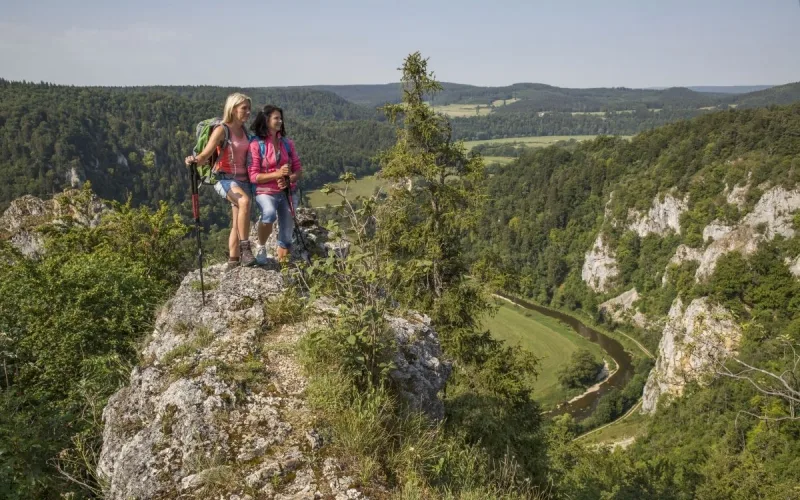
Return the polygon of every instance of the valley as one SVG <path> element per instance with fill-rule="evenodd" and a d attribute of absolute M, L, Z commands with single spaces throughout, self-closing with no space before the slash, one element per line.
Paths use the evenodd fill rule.
<path fill-rule="evenodd" d="M 159 481 L 203 492 L 251 483 L 263 488 L 305 487 L 289 469 L 302 461 L 304 480 L 338 460 L 366 491 L 418 487 L 431 497 L 450 490 L 469 498 L 533 496 L 497 479 L 492 463 L 515 463 L 515 474 L 574 498 L 734 498 L 732 483 L 751 497 L 792 498 L 800 446 L 795 408 L 800 312 L 800 84 L 704 89 L 563 88 L 531 82 L 492 88 L 446 82 L 431 100 L 417 60 L 404 71 L 414 73 L 419 93 L 403 101 L 398 84 L 244 89 L 260 104 L 274 101 L 285 108 L 287 133 L 296 143 L 304 168 L 303 191 L 323 225 L 338 200 L 319 189 L 352 173 L 347 198 L 370 195 L 390 183 L 416 178 L 411 190 L 379 201 L 374 221 L 360 228 L 372 238 L 347 257 L 320 259 L 294 276 L 278 265 L 249 269 L 211 267 L 207 291 L 214 300 L 227 293 L 224 306 L 201 313 L 215 334 L 194 323 L 174 297 L 197 306 L 195 273 L 198 242 L 212 261 L 225 260 L 231 208 L 207 186 L 199 194 L 200 239 L 194 238 L 184 156 L 191 146 L 196 122 L 217 114 L 230 86 L 76 87 L 0 80 L 0 170 L 9 181 L 0 185 L 0 289 L 0 349 L 5 375 L 0 383 L 0 443 L 17 443 L 0 449 L 0 488 L 12 483 L 17 498 L 69 496 L 81 489 L 52 471 L 53 457 L 70 457 L 73 474 L 101 489 L 92 469 L 70 453 L 114 447 L 120 435 L 134 443 L 146 427 L 149 454 L 172 445 L 173 429 L 189 432 L 197 401 L 213 400 L 215 436 L 241 456 L 191 457 L 163 465 Z M 116 436 L 103 436 L 102 408 L 129 392 L 131 367 L 162 385 L 146 422 L 124 416 L 114 426 Z M 311 431 L 324 435 L 323 455 L 271 448 L 262 435 L 245 444 L 224 417 L 266 402 L 282 419 L 269 429 L 304 452 L 318 445 Z M 435 431 L 406 415 L 400 397 L 443 422 Z M 169 339 L 153 328 L 155 311 L 174 309 Z M 517 304 L 501 301 L 496 316 L 484 317 L 489 286 Z M 402 101 L 402 121 L 392 123 L 376 107 Z M 745 381 L 730 371 L 741 362 L 764 377 Z M 302 341 L 292 328 L 304 321 L 319 321 Z M 452 146 L 451 138 L 482 154 L 483 164 Z M 332 300 L 327 313 L 304 302 L 305 296 Z M 288 366 L 290 359 L 305 366 L 275 375 L 263 366 Z M 155 339 L 153 356 L 139 357 L 144 340 Z M 222 360 L 214 356 L 235 343 L 242 350 Z M 317 427 L 298 428 L 294 408 Z M 207 469 L 228 479 L 203 484 Z M 252 292 L 247 277 L 258 277 L 265 290 Z M 602 360 L 607 361 L 608 378 L 595 378 Z M 324 246 L 324 228 L 307 228 Z M 379 152 L 393 160 L 380 172 Z M 224 399 L 212 388 L 224 379 Z M 616 446 L 616 453 L 597 453 L 602 446 Z M 236 338 L 215 344 L 219 332 Z M 393 369 L 415 367 L 407 377 Z"/>
<path fill-rule="evenodd" d="M 599 360 L 606 359 L 610 366 L 610 371 L 616 370 L 616 363 L 598 344 L 580 335 L 570 326 L 555 318 L 549 317 L 539 312 L 499 300 L 499 309 L 497 315 L 486 320 L 486 326 L 496 338 L 500 339 L 511 345 L 519 345 L 532 353 L 540 359 L 539 372 L 535 385 L 535 398 L 548 410 L 582 392 L 582 390 L 567 391 L 560 386 L 557 377 L 559 369 L 570 356 L 580 348 L 588 349 Z"/>

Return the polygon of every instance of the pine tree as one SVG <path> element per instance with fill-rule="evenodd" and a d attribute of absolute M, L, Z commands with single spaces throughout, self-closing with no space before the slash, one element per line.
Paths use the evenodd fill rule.
<path fill-rule="evenodd" d="M 427 61 L 417 52 L 406 57 L 402 70 L 403 101 L 399 104 L 387 105 L 384 109 L 390 121 L 398 127 L 396 144 L 380 156 L 381 175 L 392 183 L 386 202 L 378 210 L 378 242 L 405 268 L 394 288 L 401 291 L 406 303 L 431 315 L 445 345 L 456 358 L 470 357 L 476 350 L 476 343 L 487 337 L 477 334 L 480 317 L 490 309 L 486 289 L 468 278 L 468 265 L 464 257 L 464 243 L 479 220 L 484 205 L 486 180 L 483 162 L 479 155 L 467 154 L 462 142 L 453 142 L 451 126 L 445 116 L 436 113 L 424 100 L 443 88 L 427 70 Z"/>

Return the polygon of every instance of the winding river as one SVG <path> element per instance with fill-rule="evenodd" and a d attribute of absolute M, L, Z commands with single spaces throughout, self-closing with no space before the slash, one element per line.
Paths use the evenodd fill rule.
<path fill-rule="evenodd" d="M 580 321 L 573 317 L 502 293 L 496 292 L 496 294 L 522 307 L 559 320 L 573 328 L 577 333 L 600 346 L 616 362 L 618 369 L 612 373 L 610 377 L 603 381 L 595 391 L 585 393 L 580 397 L 560 406 L 548 414 L 552 416 L 569 413 L 577 420 L 581 420 L 591 415 L 598 403 L 600 398 L 614 388 L 622 390 L 633 375 L 633 368 L 630 356 L 619 342 L 596 330 L 587 326 Z"/>

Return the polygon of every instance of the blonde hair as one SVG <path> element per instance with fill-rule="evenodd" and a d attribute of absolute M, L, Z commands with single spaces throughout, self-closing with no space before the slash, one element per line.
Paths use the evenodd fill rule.
<path fill-rule="evenodd" d="M 252 102 L 250 98 L 246 95 L 241 93 L 233 93 L 228 96 L 225 103 L 223 114 L 223 122 L 229 123 L 233 121 L 233 114 L 234 108 L 246 101 L 252 106 Z"/>

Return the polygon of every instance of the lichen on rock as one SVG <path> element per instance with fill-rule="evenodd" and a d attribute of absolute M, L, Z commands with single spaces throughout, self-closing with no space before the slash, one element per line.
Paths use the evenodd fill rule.
<path fill-rule="evenodd" d="M 292 348 L 306 332 L 319 326 L 318 315 L 332 313 L 324 308 L 314 309 L 298 324 L 276 324 L 270 317 L 268 304 L 281 298 L 288 286 L 276 262 L 264 267 L 226 269 L 225 264 L 205 268 L 206 306 L 201 303 L 198 271 L 190 272 L 157 317 L 154 330 L 142 352 L 142 363 L 132 371 L 129 384 L 111 397 L 103 414 L 103 443 L 97 471 L 108 486 L 106 494 L 110 499 L 195 497 L 286 498 L 362 498 L 354 480 L 347 473 L 346 464 L 320 462 L 318 448 L 323 445 L 314 426 L 315 416 L 305 401 L 306 380 Z M 425 412 L 434 419 L 444 416 L 439 395 L 451 368 L 443 359 L 436 333 L 425 316 L 413 314 L 408 318 L 386 318 L 399 346 L 391 378 L 411 408 Z"/>

